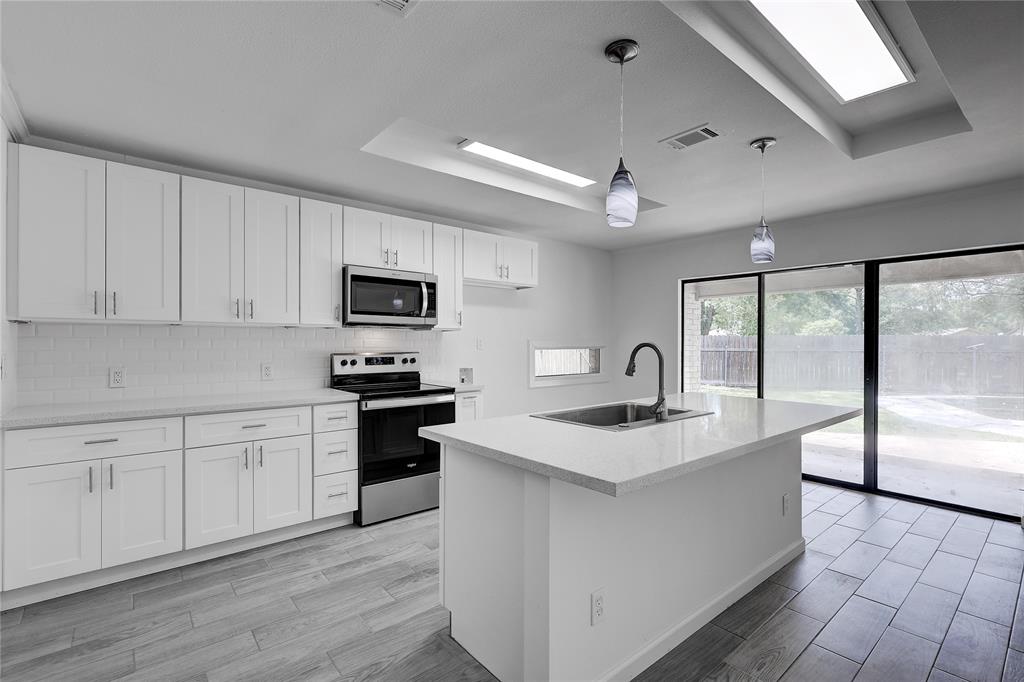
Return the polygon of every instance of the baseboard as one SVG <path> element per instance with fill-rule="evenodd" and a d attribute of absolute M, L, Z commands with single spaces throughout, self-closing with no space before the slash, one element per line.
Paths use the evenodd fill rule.
<path fill-rule="evenodd" d="M 351 525 L 354 519 L 351 512 L 206 546 L 78 575 L 20 588 L 0 593 L 0 610 L 10 609 L 171 569 L 312 534 L 326 530 Z"/>
<path fill-rule="evenodd" d="M 603 675 L 600 679 L 618 682 L 631 680 L 669 652 L 762 582 L 804 551 L 805 540 L 801 537 L 798 541 L 779 552 L 762 564 L 749 576 L 713 599 L 695 613 L 671 627 L 638 652 Z"/>

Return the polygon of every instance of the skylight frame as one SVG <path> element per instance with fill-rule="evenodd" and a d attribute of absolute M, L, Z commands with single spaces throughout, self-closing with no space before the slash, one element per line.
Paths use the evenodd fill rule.
<path fill-rule="evenodd" d="M 476 140 L 465 139 L 457 145 L 460 150 L 465 151 L 503 166 L 509 167 L 581 189 L 595 185 L 595 181 L 559 168 L 530 159 Z"/>
<path fill-rule="evenodd" d="M 794 45 L 758 8 L 752 0 L 748 0 L 749 10 L 756 18 L 790 53 L 841 105 L 858 101 L 916 82 L 916 78 L 912 67 L 873 3 L 869 0 L 853 0 L 873 28 L 889 55 L 904 77 L 906 81 L 854 97 L 845 98 L 836 89 L 804 56 Z M 825 4 L 836 2 L 838 0 L 817 0 Z M 760 0 L 769 4 L 772 0 Z"/>

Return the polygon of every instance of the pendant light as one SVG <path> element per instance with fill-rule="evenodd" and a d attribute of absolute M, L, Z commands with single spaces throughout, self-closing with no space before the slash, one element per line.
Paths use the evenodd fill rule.
<path fill-rule="evenodd" d="M 624 85 L 623 78 L 624 64 L 637 56 L 639 50 L 637 41 L 629 39 L 619 39 L 605 47 L 605 54 L 608 60 L 620 65 L 620 159 L 610 184 L 606 199 L 606 218 L 609 226 L 613 228 L 628 228 L 635 225 L 638 211 L 638 194 L 632 174 L 624 165 L 623 154 Z"/>
<path fill-rule="evenodd" d="M 753 263 L 772 263 L 775 259 L 775 243 L 772 233 L 765 220 L 765 185 L 764 156 L 766 149 L 775 145 L 777 141 L 771 137 L 764 137 L 751 142 L 750 147 L 761 152 L 761 192 L 762 204 L 761 219 L 759 224 L 755 229 L 750 245 L 750 255 Z"/>

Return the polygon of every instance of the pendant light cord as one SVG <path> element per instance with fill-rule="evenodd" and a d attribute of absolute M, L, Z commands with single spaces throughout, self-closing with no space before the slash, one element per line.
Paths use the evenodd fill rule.
<path fill-rule="evenodd" d="M 623 131 L 624 109 L 624 61 L 620 61 L 620 158 L 623 158 Z"/>
<path fill-rule="evenodd" d="M 762 143 L 761 150 L 761 173 L 762 195 L 762 220 L 764 220 L 765 214 L 765 163 L 764 159 L 766 146 Z"/>

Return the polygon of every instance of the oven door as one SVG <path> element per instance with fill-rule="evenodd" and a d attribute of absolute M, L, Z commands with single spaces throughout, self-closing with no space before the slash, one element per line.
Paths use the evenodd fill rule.
<path fill-rule="evenodd" d="M 436 298 L 436 276 L 418 273 L 352 266 L 345 266 L 343 279 L 344 283 L 343 297 L 344 305 L 343 323 L 348 326 L 409 326 L 427 328 L 437 325 Z"/>
<path fill-rule="evenodd" d="M 418 432 L 421 427 L 455 422 L 455 393 L 446 393 L 416 397 L 361 401 L 359 435 L 360 467 L 360 482 L 363 487 L 440 471 L 440 447 L 438 443 L 419 437 Z"/>

